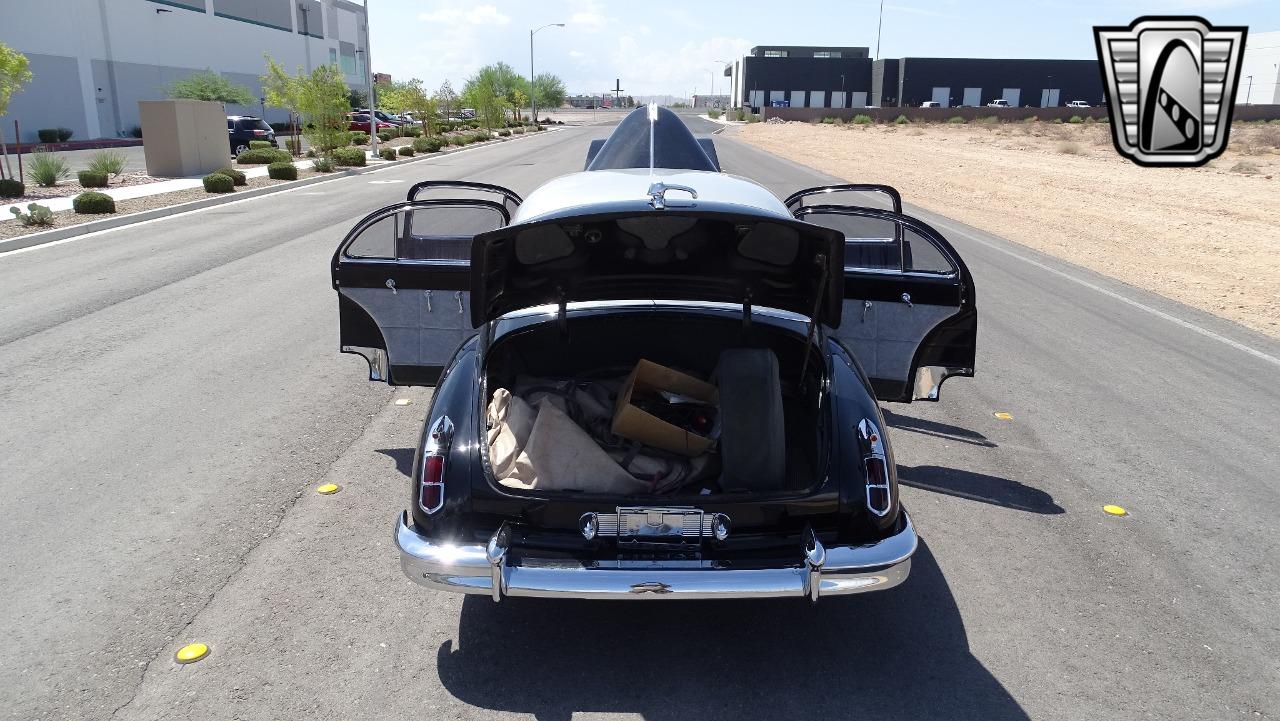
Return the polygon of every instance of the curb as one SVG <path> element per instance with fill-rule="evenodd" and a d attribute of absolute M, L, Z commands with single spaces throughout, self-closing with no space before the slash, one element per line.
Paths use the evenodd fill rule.
<path fill-rule="evenodd" d="M 95 232 L 107 230 L 232 202 L 248 199 L 338 179 L 360 175 L 402 165 L 406 165 L 484 146 L 539 136 L 547 132 L 554 132 L 559 128 L 535 133 L 527 133 L 519 138 L 495 138 L 485 143 L 457 147 L 391 162 L 384 161 L 372 166 L 361 168 L 354 168 L 281 184 L 220 195 L 170 206 L 83 223 L 73 226 L 35 233 L 0 241 L 0 253 L 28 248 Z"/>

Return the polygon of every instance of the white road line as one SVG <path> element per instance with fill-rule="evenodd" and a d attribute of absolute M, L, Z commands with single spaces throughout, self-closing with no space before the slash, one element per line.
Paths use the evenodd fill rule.
<path fill-rule="evenodd" d="M 128 230 L 141 226 L 183 217 L 209 210 L 225 208 L 230 206 L 299 191 L 338 181 L 357 178 L 374 173 L 403 167 L 398 162 L 381 168 L 375 168 L 355 176 L 341 176 L 297 187 L 182 212 L 137 222 L 27 247 L 0 252 L 0 258 L 48 248 L 123 230 Z M 460 154 L 505 146 L 506 142 L 466 148 L 430 158 L 420 162 L 429 162 L 445 158 L 452 158 Z M 525 135 L 524 139 L 546 137 L 548 133 L 561 129 L 557 128 L 547 131 Z"/>
<path fill-rule="evenodd" d="M 1197 333 L 1225 344 L 1233 348 L 1280 367 L 1280 359 L 1180 318 L 1132 299 L 1121 294 L 1095 284 L 975 236 L 945 221 L 935 219 L 937 223 L 970 240 L 1097 292 L 1111 298 Z M 937 219 L 938 215 L 930 213 Z"/>

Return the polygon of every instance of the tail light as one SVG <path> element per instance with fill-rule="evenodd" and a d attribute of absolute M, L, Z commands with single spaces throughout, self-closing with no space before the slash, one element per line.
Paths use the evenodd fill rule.
<path fill-rule="evenodd" d="M 435 513 L 443 507 L 445 490 L 444 483 L 445 460 L 451 444 L 454 431 L 454 426 L 448 416 L 441 416 L 432 425 L 423 451 L 418 503 L 421 510 L 429 514 Z"/>
<path fill-rule="evenodd" d="M 259 129 L 255 129 L 252 131 L 255 136 L 265 136 L 267 133 L 267 131 Z"/>
<path fill-rule="evenodd" d="M 875 423 L 868 419 L 863 419 L 858 426 L 858 435 L 863 441 L 866 449 L 863 456 L 863 462 L 867 508 L 876 515 L 883 517 L 890 511 L 892 504 L 891 486 L 883 436 Z"/>

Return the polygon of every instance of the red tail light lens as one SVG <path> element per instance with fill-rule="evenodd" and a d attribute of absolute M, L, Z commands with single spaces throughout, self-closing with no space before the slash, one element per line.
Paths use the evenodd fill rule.
<path fill-rule="evenodd" d="M 881 518 L 890 512 L 892 504 L 892 494 L 884 440 L 877 425 L 869 419 L 862 419 L 857 428 L 857 432 L 864 445 L 864 455 L 863 460 L 865 477 L 866 499 L 867 509 Z"/>
<path fill-rule="evenodd" d="M 432 425 L 423 449 L 423 457 L 418 502 L 421 510 L 429 514 L 437 512 L 444 506 L 444 480 L 445 458 L 451 445 L 454 427 L 448 416 L 441 416 Z"/>

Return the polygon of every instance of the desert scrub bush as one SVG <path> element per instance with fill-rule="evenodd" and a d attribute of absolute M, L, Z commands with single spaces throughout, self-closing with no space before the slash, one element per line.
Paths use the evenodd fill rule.
<path fill-rule="evenodd" d="M 761 122 L 761 118 L 759 114 L 751 113 L 746 115 L 746 121 L 748 124 Z"/>
<path fill-rule="evenodd" d="M 58 142 L 58 130 L 54 128 L 37 129 L 37 135 L 41 143 L 54 143 Z"/>
<path fill-rule="evenodd" d="M 1072 155 L 1085 155 L 1085 149 L 1077 143 L 1068 141 L 1061 141 L 1056 146 L 1057 153 Z"/>
<path fill-rule="evenodd" d="M 978 123 L 989 125 L 1000 124 L 1000 118 L 996 116 L 985 116 L 977 120 Z"/>
<path fill-rule="evenodd" d="M 398 148 L 397 153 L 401 156 L 406 157 L 410 157 L 414 156 L 416 151 L 412 145 L 406 145 Z"/>
<path fill-rule="evenodd" d="M 393 137 L 391 132 L 385 131 L 379 131 L 377 134 L 380 141 L 385 142 L 389 142 Z"/>
<path fill-rule="evenodd" d="M 708 108 L 708 117 L 712 119 L 718 119 L 721 115 L 721 111 L 716 108 Z"/>
<path fill-rule="evenodd" d="M 369 144 L 369 134 L 362 131 L 350 131 L 349 144 L 357 146 Z"/>
<path fill-rule="evenodd" d="M 472 133 L 473 142 L 484 142 L 492 139 L 493 137 L 490 131 L 486 130 L 480 130 Z"/>
<path fill-rule="evenodd" d="M 72 130 L 64 127 L 60 127 L 56 129 L 57 139 L 58 142 L 66 142 L 70 140 L 74 134 Z"/>
<path fill-rule="evenodd" d="M 893 122 L 898 125 L 902 125 L 909 124 L 910 121 L 905 114 L 900 114 Z"/>
<path fill-rule="evenodd" d="M 1028 116 L 1030 117 L 1024 118 L 1022 122 L 1027 124 L 1040 122 L 1038 116 Z"/>
<path fill-rule="evenodd" d="M 297 167 L 291 162 L 286 161 L 269 164 L 267 168 L 269 178 L 279 180 L 298 180 L 298 174 Z"/>
<path fill-rule="evenodd" d="M 391 161 L 396 159 L 396 153 L 395 149 L 391 148 L 381 148 L 379 151 L 379 157 L 385 160 Z"/>
<path fill-rule="evenodd" d="M 367 161 L 367 157 L 364 151 L 358 148 L 349 147 L 335 149 L 332 153 L 332 160 L 335 166 L 365 166 Z"/>
<path fill-rule="evenodd" d="M 73 208 L 76 213 L 85 214 L 107 214 L 116 212 L 115 202 L 111 197 L 103 193 L 92 191 L 82 193 L 73 199 Z"/>
<path fill-rule="evenodd" d="M 419 126 L 413 125 L 409 125 L 407 126 L 402 126 L 401 131 L 401 137 L 416 138 L 422 136 L 422 130 Z"/>
<path fill-rule="evenodd" d="M 503 129 L 498 131 L 498 137 L 508 137 L 512 135 L 511 130 L 507 129 Z"/>
<path fill-rule="evenodd" d="M 249 149 L 268 149 L 273 147 L 269 141 L 250 140 L 248 144 Z"/>
<path fill-rule="evenodd" d="M 134 126 L 128 130 L 128 134 L 132 137 L 136 139 L 142 139 L 142 130 L 140 126 Z"/>
<path fill-rule="evenodd" d="M 40 187 L 52 187 L 57 185 L 59 181 L 64 180 L 70 175 L 70 168 L 66 160 L 53 153 L 42 151 L 38 151 L 31 154 L 31 163 L 28 169 L 28 176 Z"/>
<path fill-rule="evenodd" d="M 952 116 L 947 122 L 951 124 L 964 124 L 967 122 L 965 118 L 961 116 Z"/>
<path fill-rule="evenodd" d="M 1259 166 L 1249 161 L 1241 161 L 1230 168 L 1230 172 L 1249 175 L 1258 174 L 1260 170 Z"/>
<path fill-rule="evenodd" d="M 427 136 L 414 139 L 411 147 L 417 152 L 430 153 L 439 151 L 445 144 L 445 139 L 438 136 Z"/>
<path fill-rule="evenodd" d="M 745 121 L 746 117 L 746 110 L 743 108 L 737 108 L 734 112 L 734 119 L 740 122 Z"/>
<path fill-rule="evenodd" d="M 821 118 L 820 122 L 823 124 L 835 124 L 837 119 L 831 116 Z M 816 121 L 810 121 L 813 122 L 818 122 Z"/>
<path fill-rule="evenodd" d="M 316 158 L 312 164 L 312 168 L 318 172 L 323 173 L 333 172 L 334 168 L 333 163 L 327 158 Z"/>
<path fill-rule="evenodd" d="M 856 114 L 851 122 L 856 125 L 864 125 L 873 124 L 874 120 L 869 115 L 863 114 Z"/>
<path fill-rule="evenodd" d="M 125 155 L 119 151 L 104 149 L 92 154 L 87 165 L 88 170 L 104 173 L 111 177 L 119 177 L 123 172 L 127 162 Z"/>
<path fill-rule="evenodd" d="M 289 161 L 292 156 L 286 151 L 268 148 L 266 149 L 250 149 L 239 154 L 236 159 L 237 164 L 266 164 Z"/>
<path fill-rule="evenodd" d="M 207 175 L 202 178 L 202 183 L 206 192 L 211 193 L 229 193 L 234 191 L 234 180 L 230 176 L 215 172 Z"/>
<path fill-rule="evenodd" d="M 22 197 L 25 193 L 25 186 L 20 180 L 5 178 L 7 179 L 0 179 L 0 198 L 17 198 Z"/>
<path fill-rule="evenodd" d="M 247 184 L 247 177 L 244 172 L 242 172 L 230 167 L 224 167 L 213 171 L 215 173 L 225 175 L 232 178 L 234 186 L 243 186 Z"/>
<path fill-rule="evenodd" d="M 1063 119 L 1059 117 L 1060 118 L 1054 118 L 1049 121 L 1052 124 L 1063 124 Z"/>
<path fill-rule="evenodd" d="M 91 188 L 106 187 L 108 183 L 108 177 L 106 173 L 90 170 L 85 170 L 77 172 L 77 178 L 79 183 L 82 187 Z"/>
<path fill-rule="evenodd" d="M 48 207 L 39 205 L 35 203 L 32 203 L 27 206 L 27 213 L 24 213 L 19 209 L 15 207 L 10 208 L 10 212 L 14 215 L 17 221 L 24 227 L 35 227 L 52 226 L 54 223 L 53 214 Z"/>
<path fill-rule="evenodd" d="M 1074 115 L 1066 122 L 1073 124 L 1080 124 L 1084 122 L 1083 117 L 1078 115 Z"/>
<path fill-rule="evenodd" d="M 449 145 L 460 146 L 464 146 L 471 141 L 469 136 L 465 134 L 455 134 L 447 137 L 447 142 Z"/>

